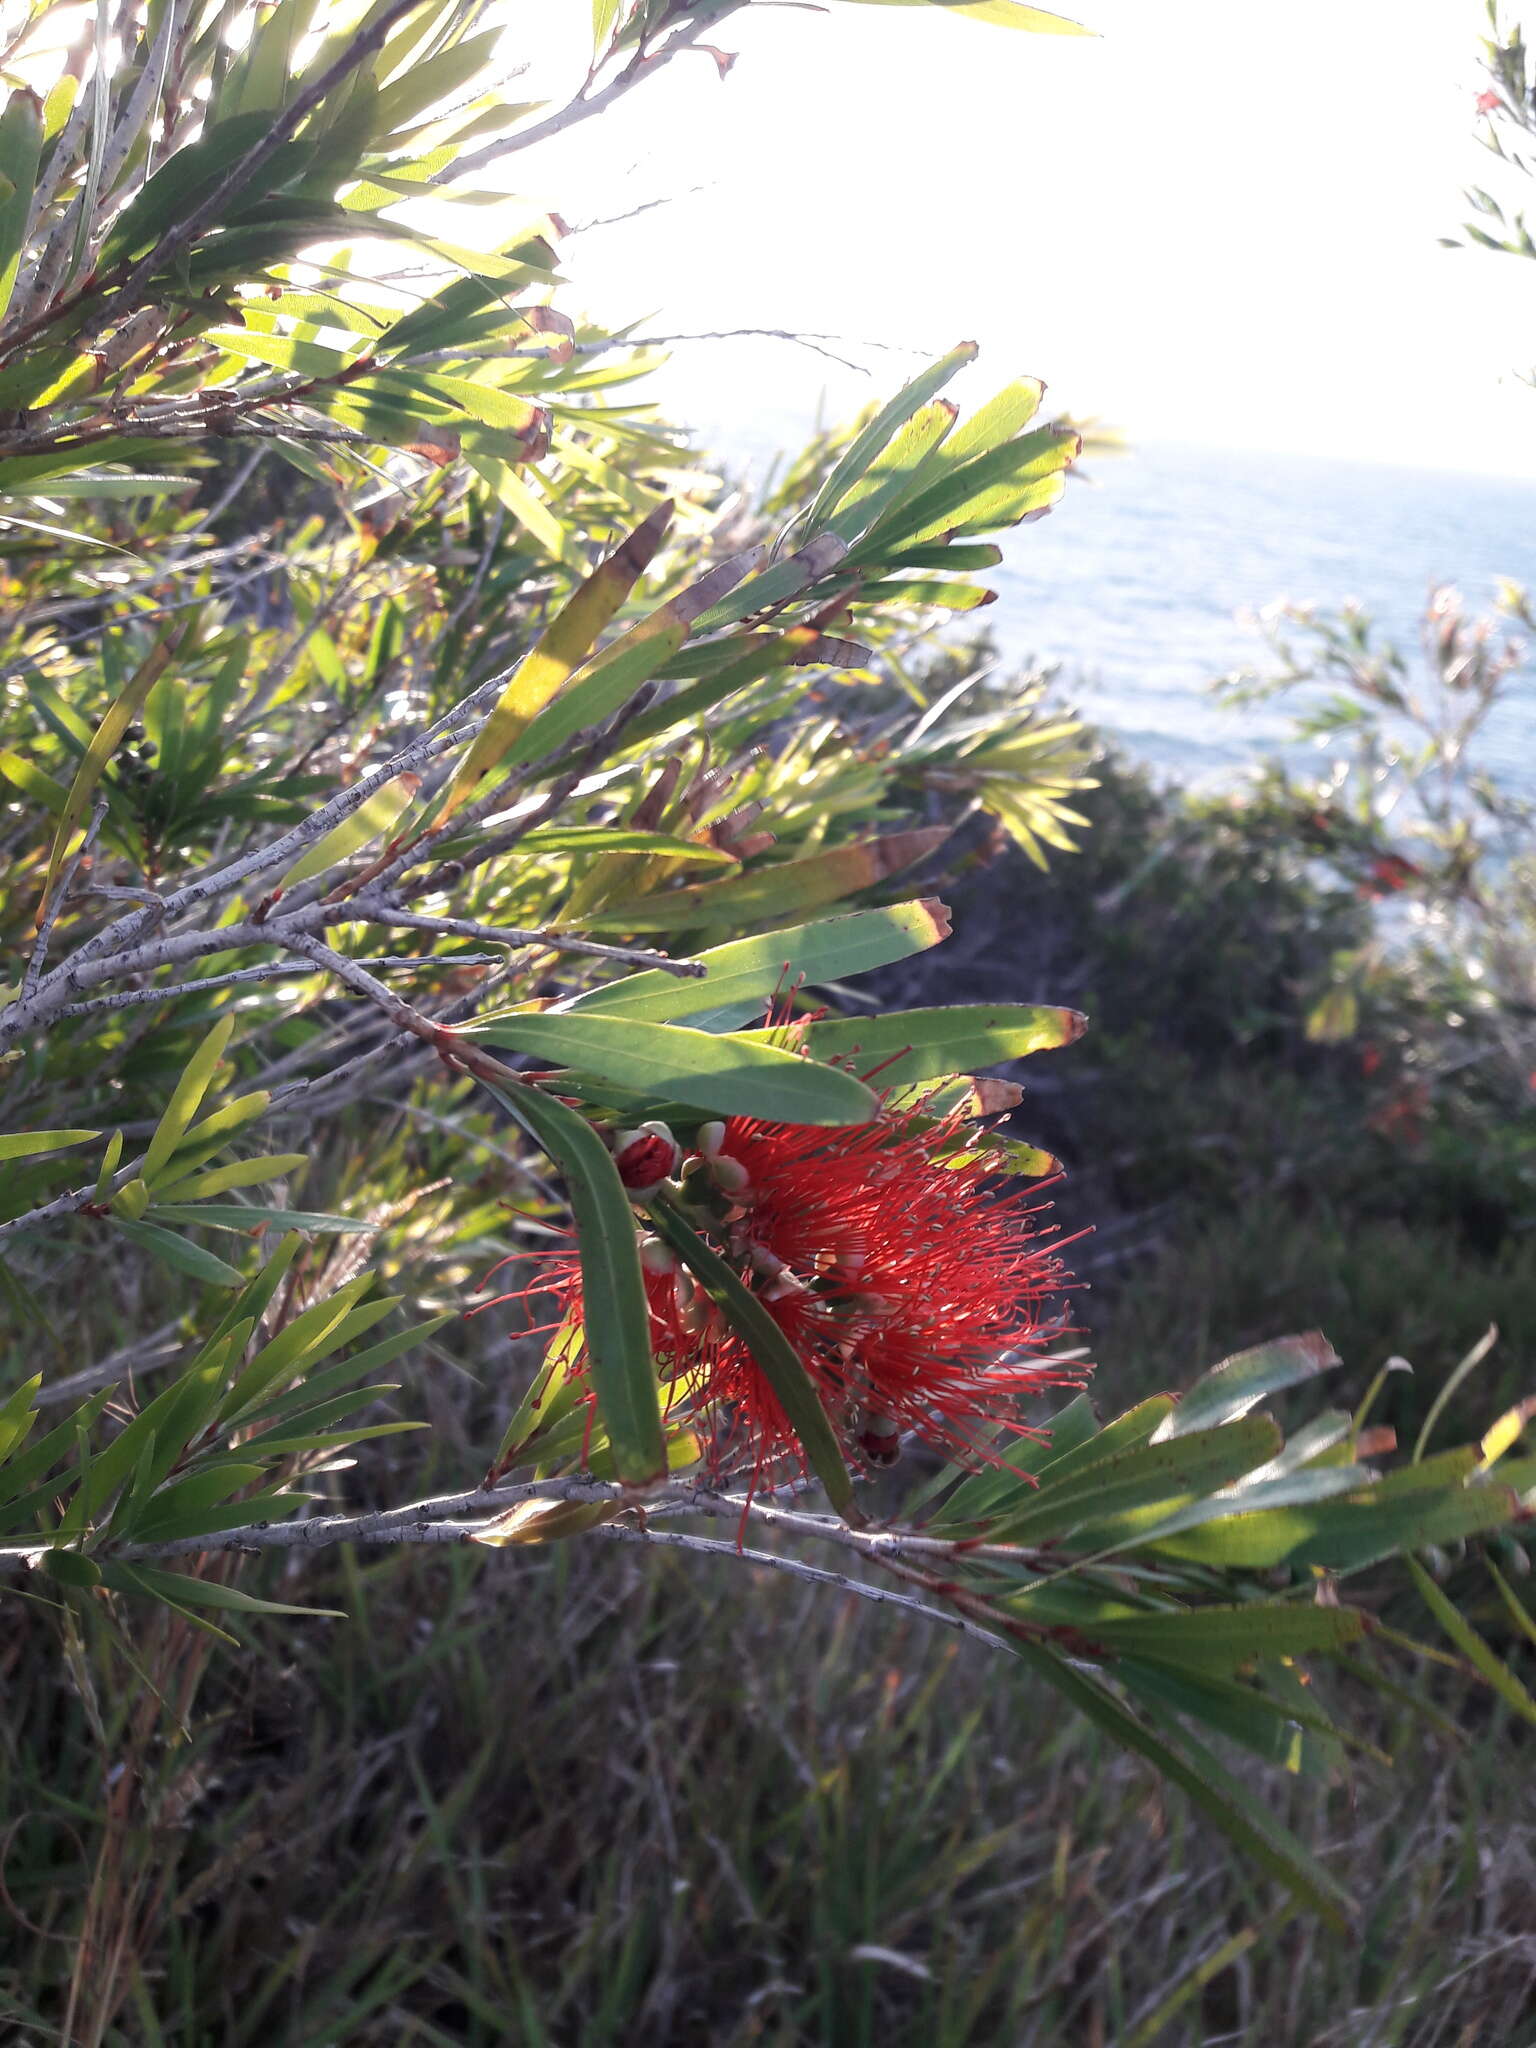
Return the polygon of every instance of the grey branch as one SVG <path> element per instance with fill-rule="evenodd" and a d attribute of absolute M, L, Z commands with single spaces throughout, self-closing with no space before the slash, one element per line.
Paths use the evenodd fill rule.
<path fill-rule="evenodd" d="M 103 798 L 96 806 L 80 847 L 64 865 L 51 892 L 22 981 L 20 994 L 23 1001 L 34 995 L 43 974 L 52 931 L 78 871 L 91 852 L 107 813 L 107 802 Z"/>
<path fill-rule="evenodd" d="M 662 952 L 618 946 L 586 939 L 548 928 L 527 929 L 493 926 L 462 918 L 436 916 L 408 911 L 398 904 L 361 893 L 352 900 L 351 908 L 371 922 L 515 946 L 528 946 L 653 968 L 684 978 L 702 978 L 708 971 L 703 962 L 675 959 Z"/>
<path fill-rule="evenodd" d="M 648 54 L 642 49 L 607 85 L 594 92 L 585 91 L 559 111 L 490 144 L 438 172 L 430 182 L 436 184 L 472 176 L 506 156 L 546 140 L 600 114 L 643 79 L 654 76 L 683 51 L 696 45 L 707 30 L 714 31 L 747 0 L 730 0 L 707 21 L 697 21 L 680 28 Z"/>
<path fill-rule="evenodd" d="M 276 1523 L 259 1522 L 215 1534 L 124 1546 L 113 1553 L 125 1562 L 159 1560 L 221 1552 L 309 1551 L 341 1544 L 432 1546 L 484 1543 L 508 1508 L 536 1498 L 613 1504 L 622 1513 L 636 1514 L 614 1486 L 590 1480 L 571 1478 L 528 1482 L 460 1494 L 366 1514 L 316 1517 Z M 586 1534 L 721 1557 L 782 1573 L 877 1604 L 897 1607 L 998 1650 L 1009 1648 L 1008 1642 L 966 1615 L 810 1562 L 794 1554 L 749 1549 L 737 1541 L 651 1526 L 666 1514 L 728 1512 L 737 1519 L 782 1524 L 785 1515 L 767 1503 L 684 1493 L 645 1504 L 642 1518 L 601 1523 Z M 36 1542 L 0 1547 L 0 1563 L 25 1563 L 39 1554 Z M 853 1535 L 841 1525 L 807 1517 L 790 1519 L 815 1523 L 806 1533 Z"/>
<path fill-rule="evenodd" d="M 216 976 L 201 977 L 148 989 L 119 991 L 76 1004 L 67 1005 L 54 1013 L 56 1020 L 173 1001 L 187 995 L 244 983 L 310 976 L 314 968 L 281 962 L 233 970 Z M 383 957 L 360 963 L 374 971 L 453 971 L 464 967 L 497 964 L 503 955 L 478 953 L 438 956 Z"/>

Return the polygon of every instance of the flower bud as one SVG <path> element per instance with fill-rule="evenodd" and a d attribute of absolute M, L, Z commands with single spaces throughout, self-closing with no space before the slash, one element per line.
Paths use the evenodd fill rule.
<path fill-rule="evenodd" d="M 652 1235 L 641 1236 L 639 1247 L 640 1264 L 646 1272 L 660 1276 L 675 1274 L 679 1271 L 680 1263 L 678 1256 L 662 1239 Z"/>
<path fill-rule="evenodd" d="M 697 1135 L 697 1146 L 700 1153 L 709 1160 L 719 1156 L 726 1132 L 726 1126 L 723 1121 L 713 1120 L 700 1125 Z"/>
<path fill-rule="evenodd" d="M 728 1194 L 738 1195 L 744 1193 L 750 1185 L 750 1176 L 746 1167 L 739 1161 L 729 1155 L 721 1154 L 710 1159 L 710 1171 L 717 1185 Z"/>
<path fill-rule="evenodd" d="M 621 1182 L 632 1197 L 643 1197 L 653 1193 L 676 1173 L 681 1160 L 681 1151 L 669 1128 L 662 1122 L 649 1122 L 633 1130 L 619 1130 L 612 1138 L 613 1154 Z"/>
<path fill-rule="evenodd" d="M 875 1469 L 886 1469 L 898 1462 L 900 1455 L 900 1426 L 894 1418 L 865 1411 L 857 1436 L 858 1446 L 867 1463 Z"/>

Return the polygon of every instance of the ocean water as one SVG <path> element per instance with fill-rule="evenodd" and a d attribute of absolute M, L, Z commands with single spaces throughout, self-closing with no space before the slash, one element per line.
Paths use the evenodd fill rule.
<path fill-rule="evenodd" d="M 1408 658 L 1415 675 L 1426 599 L 1441 584 L 1457 586 L 1471 611 L 1486 609 L 1504 579 L 1536 588 L 1536 480 L 1172 444 L 1138 443 L 1123 454 L 1090 456 L 1050 516 L 1000 536 L 1005 561 L 983 578 L 998 593 L 995 605 L 955 620 L 957 630 L 984 625 L 1008 660 L 1060 663 L 1065 692 L 1086 716 L 1166 777 L 1194 785 L 1229 780 L 1259 748 L 1285 741 L 1291 719 L 1279 706 L 1227 707 L 1210 694 L 1211 680 L 1237 670 L 1274 667 L 1256 614 L 1285 600 L 1331 609 L 1355 599 Z M 1478 760 L 1520 793 L 1536 800 L 1536 654 L 1479 742 Z M 726 415 L 700 437 L 728 463 L 760 475 L 777 450 L 798 448 L 809 435 L 809 419 L 770 405 L 750 415 Z"/>
<path fill-rule="evenodd" d="M 1283 599 L 1332 608 L 1354 598 L 1411 660 L 1418 652 L 1426 597 L 1436 585 L 1455 584 L 1471 610 L 1486 608 L 1503 578 L 1536 586 L 1536 481 L 1170 445 L 1143 445 L 1129 454 L 1085 461 L 1089 483 L 1075 482 L 1049 517 L 1004 535 L 1005 562 L 987 576 L 999 600 L 980 614 L 1007 656 L 1061 662 L 1065 684 L 1086 715 L 1120 737 L 1128 751 L 1183 782 L 1222 778 L 1289 727 L 1285 713 L 1273 705 L 1234 710 L 1212 701 L 1210 679 L 1234 670 L 1274 665 L 1253 613 Z M 1489 728 L 1478 758 L 1511 786 L 1536 798 L 1536 653 Z"/>

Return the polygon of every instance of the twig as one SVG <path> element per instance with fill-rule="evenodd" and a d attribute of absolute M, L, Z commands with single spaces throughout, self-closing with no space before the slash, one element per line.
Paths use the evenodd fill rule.
<path fill-rule="evenodd" d="M 50 938 L 78 870 L 90 854 L 109 809 L 104 798 L 98 802 L 79 848 L 65 864 L 51 892 L 23 978 L 20 992 L 23 1003 L 34 995 L 43 975 Z"/>
<path fill-rule="evenodd" d="M 833 1588 L 876 1604 L 893 1605 L 998 1650 L 1011 1647 L 1005 1638 L 987 1630 L 963 1614 L 935 1607 L 908 1595 L 817 1566 L 790 1554 L 746 1549 L 733 1542 L 676 1531 L 639 1527 L 623 1523 L 603 1523 L 586 1533 L 618 1540 L 681 1548 L 692 1552 L 728 1557 Z"/>
<path fill-rule="evenodd" d="M 152 989 L 121 991 L 66 1006 L 54 1013 L 54 1021 L 92 1014 L 173 1001 L 190 994 L 250 982 L 306 977 L 315 971 L 310 967 L 281 962 L 238 969 L 221 975 L 197 978 Z M 379 958 L 362 963 L 374 971 L 435 970 L 450 971 L 469 966 L 494 965 L 500 962 L 502 955 L 481 953 L 440 956 Z"/>
<path fill-rule="evenodd" d="M 655 50 L 647 54 L 643 49 L 603 89 L 589 94 L 585 91 L 555 114 L 492 143 L 436 173 L 428 184 L 435 185 L 474 175 L 505 156 L 548 139 L 598 115 L 643 78 L 653 76 L 684 50 L 695 45 L 707 29 L 713 31 L 745 4 L 747 0 L 729 0 L 707 21 L 696 21 L 677 30 Z"/>
<path fill-rule="evenodd" d="M 479 725 L 472 709 L 507 680 L 509 672 L 480 686 L 451 714 L 467 718 L 459 728 L 440 722 L 278 838 L 218 868 L 208 869 L 158 904 L 127 915 L 85 941 L 67 961 L 47 975 L 29 1000 L 19 998 L 0 1012 L 0 1049 L 47 1017 L 66 1000 L 114 972 L 124 973 L 123 952 L 163 919 L 179 916 L 210 898 L 228 893 L 252 876 L 289 863 L 387 783 L 473 736 Z M 168 950 L 163 960 L 146 959 L 133 971 L 144 971 L 175 959 L 197 957 L 199 946 L 172 939 L 161 942 Z M 91 972 L 106 955 L 119 956 L 107 972 Z M 182 935 L 200 941 L 206 935 Z"/>
<path fill-rule="evenodd" d="M 656 969 L 683 978 L 703 978 L 708 972 L 703 962 L 676 959 L 658 951 L 612 945 L 545 928 L 528 929 L 494 926 L 463 918 L 436 916 L 408 911 L 397 904 L 362 894 L 350 900 L 350 909 L 368 921 L 446 935 L 493 941 L 511 946 L 536 946 L 547 950 L 582 955 Z"/>

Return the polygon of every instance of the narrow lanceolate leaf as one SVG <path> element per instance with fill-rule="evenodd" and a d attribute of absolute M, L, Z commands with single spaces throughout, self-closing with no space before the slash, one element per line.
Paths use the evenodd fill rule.
<path fill-rule="evenodd" d="M 1036 1496 L 992 1531 L 994 1541 L 1029 1543 L 1061 1537 L 1086 1522 L 1145 1508 L 1172 1511 L 1233 1481 L 1274 1455 L 1281 1441 L 1278 1426 L 1268 1417 L 1254 1417 L 1166 1443 L 1141 1445 L 1075 1469 L 1070 1477 L 1053 1486 L 1045 1477 Z"/>
<path fill-rule="evenodd" d="M 887 403 L 858 435 L 828 477 L 805 519 L 808 532 L 817 533 L 865 476 L 871 466 L 908 420 L 978 355 L 977 345 L 967 340 L 926 368 Z"/>
<path fill-rule="evenodd" d="M 158 643 L 126 683 L 96 729 L 77 770 L 55 832 L 38 919 L 41 924 L 75 832 L 83 822 L 93 794 L 110 759 L 154 685 L 195 627 L 189 623 L 175 641 L 167 638 Z"/>
<path fill-rule="evenodd" d="M 1446 1633 L 1489 1684 L 1514 1711 L 1528 1722 L 1536 1724 L 1536 1699 L 1437 1585 L 1417 1559 L 1411 1556 L 1406 1560 L 1415 1583 L 1426 1604 Z"/>
<path fill-rule="evenodd" d="M 1160 1440 L 1214 1427 L 1244 1415 L 1270 1394 L 1303 1382 L 1341 1363 L 1325 1336 L 1316 1331 L 1282 1338 L 1236 1354 L 1204 1374 L 1178 1401 L 1157 1433 Z"/>
<path fill-rule="evenodd" d="M 503 753 L 503 766 L 517 766 L 560 748 L 580 730 L 610 718 L 637 688 L 674 656 L 701 615 L 752 572 L 766 551 L 756 545 L 723 562 L 623 634 L 591 662 L 568 677 Z"/>
<path fill-rule="evenodd" d="M 941 6 L 949 13 L 965 16 L 989 24 L 1033 33 L 1071 36 L 1090 35 L 1096 32 L 1068 18 L 1025 4 L 1020 0 L 853 0 L 853 4 L 897 5 L 905 6 L 931 4 Z"/>
<path fill-rule="evenodd" d="M 60 1150 L 100 1136 L 98 1131 L 82 1129 L 58 1129 L 54 1130 L 0 1134 L 0 1161 L 6 1161 Z"/>
<path fill-rule="evenodd" d="M 610 905 L 583 920 L 593 929 L 674 930 L 695 925 L 756 923 L 843 900 L 930 856 L 950 837 L 947 826 L 891 833 L 865 841 L 834 847 L 799 859 L 761 867 L 719 882 L 696 884 Z"/>
<path fill-rule="evenodd" d="M 882 1016 L 825 1020 L 806 1027 L 803 1044 L 814 1058 L 849 1064 L 856 1072 L 876 1075 L 881 1087 L 919 1082 L 1062 1047 L 1075 1041 L 1086 1028 L 1087 1019 L 1078 1011 L 1042 1006 L 977 1005 L 899 1012 Z"/>
<path fill-rule="evenodd" d="M 35 1398 L 42 1383 L 42 1375 L 38 1374 L 23 1384 L 0 1406 L 0 1462 L 6 1460 L 24 1442 L 36 1419 Z"/>
<path fill-rule="evenodd" d="M 364 803 L 302 854 L 282 877 L 279 887 L 285 891 L 340 864 L 393 830 L 420 788 L 420 776 L 407 772 L 381 785 Z"/>
<path fill-rule="evenodd" d="M 836 533 L 822 532 L 794 554 L 767 567 L 731 595 L 714 604 L 697 622 L 700 633 L 709 633 L 751 615 L 782 606 L 790 600 L 813 590 L 839 565 L 847 553 L 847 544 Z"/>
<path fill-rule="evenodd" d="M 876 1096 L 850 1073 L 751 1039 L 624 1017 L 546 1013 L 516 1016 L 472 1029 L 471 1036 L 541 1057 L 667 1101 L 677 1101 L 724 1116 L 740 1114 L 799 1124 L 847 1125 L 867 1122 L 876 1114 Z"/>
<path fill-rule="evenodd" d="M 228 1165 L 161 1185 L 157 1190 L 157 1207 L 167 1200 L 182 1203 L 201 1201 L 236 1189 L 265 1183 L 306 1164 L 307 1154 L 287 1154 L 266 1156 L 232 1162 Z"/>
<path fill-rule="evenodd" d="M 12 295 L 23 249 L 43 137 L 43 105 L 31 91 L 22 88 L 12 92 L 0 117 L 0 317 L 5 313 Z"/>
<path fill-rule="evenodd" d="M 897 504 L 850 554 L 850 564 L 878 555 L 892 545 L 914 545 L 946 532 L 964 532 L 1010 524 L 1050 503 L 1061 494 L 1064 474 L 1080 450 L 1080 438 L 1068 429 L 1045 427 L 1007 442 L 954 467 Z"/>
<path fill-rule="evenodd" d="M 139 1176 L 151 1186 L 175 1153 L 207 1091 L 230 1038 L 235 1020 L 230 1014 L 217 1023 L 193 1053 L 181 1075 L 148 1146 Z"/>
<path fill-rule="evenodd" d="M 948 906 L 931 897 L 853 913 L 725 944 L 697 955 L 706 969 L 705 978 L 686 981 L 660 970 L 647 970 L 592 989 L 561 1007 L 564 1011 L 660 1021 L 755 999 L 769 1000 L 779 989 L 850 977 L 896 962 L 932 947 L 950 935 Z"/>
<path fill-rule="evenodd" d="M 919 408 L 874 460 L 862 478 L 852 486 L 830 520 L 829 529 L 850 543 L 862 532 L 873 526 L 890 510 L 917 491 L 929 458 L 954 427 L 958 409 L 948 401 L 936 399 Z"/>
<path fill-rule="evenodd" d="M 622 1482 L 647 1488 L 668 1470 L 657 1376 L 649 1341 L 649 1314 L 640 1264 L 635 1214 L 608 1149 L 592 1126 L 571 1108 L 530 1088 L 507 1092 L 481 1082 L 542 1146 L 565 1179 L 577 1232 L 583 1291 L 583 1327 L 591 1384 Z"/>
<path fill-rule="evenodd" d="M 670 1202 L 662 1198 L 649 1206 L 655 1225 L 746 1344 L 782 1408 L 811 1468 L 839 1513 L 849 1518 L 854 1506 L 851 1478 L 819 1395 L 790 1342 L 761 1301 L 742 1282 L 724 1259 L 701 1237 Z"/>
<path fill-rule="evenodd" d="M 1298 1897 L 1339 1927 L 1346 1925 L 1354 1902 L 1307 1849 L 1202 1745 L 1180 1728 L 1176 1747 L 1137 1719 L 1102 1682 L 1067 1665 L 1053 1653 L 1021 1641 L 1011 1645 L 1019 1657 L 1122 1747 L 1145 1757 L 1161 1775 L 1180 1787 L 1240 1848 L 1253 1855 Z"/>
<path fill-rule="evenodd" d="M 1209 1607 L 1180 1613 L 1164 1612 L 1087 1623 L 1084 1632 L 1107 1651 L 1172 1665 L 1178 1670 L 1214 1670 L 1229 1674 L 1247 1663 L 1335 1651 L 1360 1638 L 1366 1626 L 1362 1612 L 1348 1607 L 1304 1606 L 1257 1601 L 1234 1607 Z"/>
<path fill-rule="evenodd" d="M 346 1618 L 344 1611 L 310 1608 L 264 1600 L 221 1582 L 196 1578 L 186 1573 L 139 1564 L 113 1563 L 102 1568 L 105 1582 L 123 1590 L 136 1591 L 178 1607 L 183 1605 L 249 1614 L 297 1615 L 309 1618 Z"/>
<path fill-rule="evenodd" d="M 244 1277 L 240 1272 L 208 1251 L 173 1232 L 155 1224 L 118 1219 L 116 1227 L 122 1234 L 152 1253 L 165 1264 L 196 1279 L 219 1286 L 241 1286 Z"/>
<path fill-rule="evenodd" d="M 517 669 L 452 780 L 440 816 L 440 823 L 471 795 L 484 776 L 500 763 L 507 751 L 582 662 L 586 660 L 660 547 L 671 521 L 674 506 L 669 499 L 658 506 L 576 590 Z"/>

